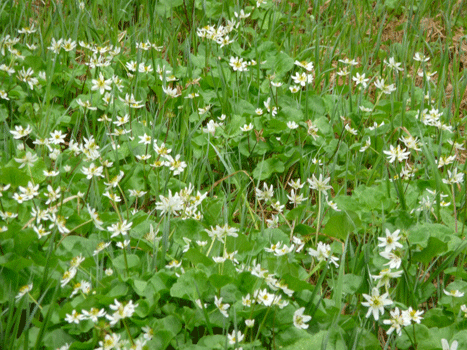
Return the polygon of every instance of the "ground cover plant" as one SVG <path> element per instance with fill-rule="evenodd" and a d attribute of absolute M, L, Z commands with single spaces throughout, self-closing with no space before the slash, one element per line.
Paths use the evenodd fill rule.
<path fill-rule="evenodd" d="M 4 1 L 0 5 L 0 119 L 1 123 L 0 178 L 0 344 L 3 349 L 450 349 L 467 348 L 466 248 L 465 124 L 467 73 L 467 4 L 463 1 L 365 1 L 182 0 Z"/>

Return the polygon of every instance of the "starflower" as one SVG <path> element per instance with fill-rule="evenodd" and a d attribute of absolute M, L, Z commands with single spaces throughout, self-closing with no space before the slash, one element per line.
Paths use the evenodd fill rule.
<path fill-rule="evenodd" d="M 406 148 L 401 148 L 400 145 L 397 145 L 397 148 L 392 145 L 390 145 L 390 150 L 388 151 L 384 151 L 382 152 L 389 156 L 388 157 L 389 163 L 392 163 L 397 159 L 398 162 L 402 162 L 402 161 L 407 159 L 410 154 L 409 150 L 406 153 Z"/>
<path fill-rule="evenodd" d="M 384 269 L 377 275 L 372 275 L 371 277 L 379 282 L 377 284 L 377 288 L 378 288 L 384 285 L 386 289 L 386 291 L 389 287 L 390 282 L 391 278 L 397 278 L 401 276 L 402 275 L 402 271 L 391 271 L 391 269 Z"/>
<path fill-rule="evenodd" d="M 297 309 L 294 313 L 293 320 L 294 326 L 299 329 L 306 329 L 310 326 L 306 324 L 306 323 L 310 321 L 312 317 L 308 315 L 304 315 L 303 313 L 305 309 L 305 307 L 304 307 Z"/>
<path fill-rule="evenodd" d="M 307 85 L 307 84 L 311 84 L 313 81 L 313 76 L 304 72 L 300 74 L 297 72 L 296 74 L 292 76 L 292 80 L 293 79 L 295 84 L 300 85 L 303 87 Z"/>
<path fill-rule="evenodd" d="M 19 167 L 20 169 L 26 166 L 32 166 L 38 159 L 37 155 L 27 151 L 25 155 L 21 158 L 15 158 L 15 161 L 21 164 Z"/>
<path fill-rule="evenodd" d="M 25 295 L 32 291 L 33 285 L 32 283 L 29 284 L 24 286 L 20 288 L 19 292 L 18 293 L 15 298 L 17 301 L 23 297 Z"/>
<path fill-rule="evenodd" d="M 10 130 L 10 132 L 13 136 L 14 139 L 20 139 L 28 135 L 32 132 L 32 129 L 30 125 L 27 126 L 25 130 L 21 125 L 15 125 L 15 130 Z"/>
<path fill-rule="evenodd" d="M 338 260 L 338 258 L 331 255 L 331 248 L 329 244 L 321 243 L 323 242 L 318 242 L 318 245 L 317 250 L 310 248 L 308 248 L 308 254 L 311 256 L 316 258 L 319 262 L 328 260 L 332 263 L 337 267 L 339 267 Z"/>
<path fill-rule="evenodd" d="M 404 319 L 406 323 L 411 324 L 411 322 L 413 322 L 419 324 L 423 318 L 420 316 L 422 315 L 424 311 L 422 310 L 413 310 L 412 307 L 408 307 L 410 308 L 407 310 L 402 311 L 402 316 Z"/>
<path fill-rule="evenodd" d="M 387 229 L 386 230 L 386 237 L 378 237 L 378 239 L 381 243 L 378 244 L 379 247 L 384 248 L 386 252 L 389 252 L 398 248 L 402 248 L 403 246 L 402 244 L 398 242 L 400 238 L 399 236 L 400 230 L 397 230 L 392 233 Z"/>
<path fill-rule="evenodd" d="M 85 174 L 87 179 L 91 179 L 94 177 L 104 177 L 103 172 L 103 166 L 97 166 L 93 163 L 91 163 L 88 168 L 84 167 L 82 169 L 83 174 Z"/>
<path fill-rule="evenodd" d="M 442 350 L 457 350 L 458 346 L 458 341 L 456 340 L 452 342 L 451 346 L 450 346 L 448 341 L 447 340 L 443 338 L 444 339 L 441 339 L 442 346 Z"/>
<path fill-rule="evenodd" d="M 386 293 L 380 296 L 378 288 L 373 288 L 371 295 L 363 294 L 363 297 L 368 301 L 360 303 L 364 306 L 369 307 L 369 309 L 366 315 L 366 318 L 370 317 L 371 314 L 373 314 L 375 320 L 378 321 L 380 314 L 384 314 L 384 306 L 393 304 L 392 300 L 389 299 L 389 295 L 390 294 Z"/>
<path fill-rule="evenodd" d="M 233 345 L 242 341 L 243 341 L 244 337 L 244 333 L 243 335 L 240 331 L 235 332 L 237 331 L 233 330 L 231 334 L 228 334 L 228 338 L 229 344 Z"/>
<path fill-rule="evenodd" d="M 83 315 L 79 313 L 75 310 L 73 310 L 71 314 L 66 314 L 65 321 L 69 322 L 67 323 L 72 323 L 79 324 L 81 320 L 85 319 L 84 315 Z"/>
<path fill-rule="evenodd" d="M 398 307 L 397 306 L 394 310 L 390 311 L 391 318 L 388 320 L 384 320 L 383 323 L 387 325 L 391 325 L 391 326 L 387 332 L 388 336 L 389 335 L 394 331 L 400 336 L 402 333 L 402 327 L 410 325 L 410 320 L 408 323 L 407 321 L 403 316 L 400 311 Z"/>
<path fill-rule="evenodd" d="M 263 183 L 263 190 L 262 190 L 259 188 L 255 188 L 256 196 L 258 200 L 262 200 L 266 202 L 271 201 L 274 195 L 274 189 L 272 184 L 269 189 L 266 183 Z"/>
<path fill-rule="evenodd" d="M 321 173 L 318 178 L 313 174 L 311 179 L 306 180 L 309 182 L 309 183 L 312 189 L 319 191 L 325 191 L 332 188 L 329 184 L 328 186 L 329 180 L 330 182 L 330 177 L 323 179 L 323 175 Z"/>
<path fill-rule="evenodd" d="M 161 210 L 161 215 L 163 215 L 167 213 L 170 215 L 175 215 L 175 216 L 179 214 L 178 212 L 183 209 L 183 201 L 177 192 L 173 196 L 171 190 L 169 190 L 169 194 L 167 198 L 161 195 L 159 197 L 161 201 L 160 202 L 156 202 L 156 208 L 157 210 Z"/>
<path fill-rule="evenodd" d="M 229 309 L 230 305 L 228 304 L 223 304 L 222 301 L 223 297 L 219 298 L 216 296 L 215 297 L 215 302 L 214 302 L 216 306 L 224 317 L 228 318 L 229 316 L 227 310 Z"/>
<path fill-rule="evenodd" d="M 99 90 L 100 94 L 103 95 L 105 91 L 109 91 L 111 90 L 111 86 L 110 85 L 112 81 L 112 79 L 105 79 L 105 78 L 101 71 L 98 78 L 91 81 L 92 85 L 91 89 L 92 91 Z"/>
<path fill-rule="evenodd" d="M 112 234 L 110 238 L 116 237 L 120 234 L 123 236 L 127 235 L 128 231 L 129 231 L 132 225 L 132 222 L 127 222 L 127 220 L 122 220 L 124 221 L 118 222 L 108 227 L 107 228 Z"/>
<path fill-rule="evenodd" d="M 445 289 L 444 288 L 444 293 L 449 296 L 459 298 L 459 297 L 463 297 L 464 295 L 464 293 L 459 291 L 460 290 L 452 290 L 448 291 Z"/>

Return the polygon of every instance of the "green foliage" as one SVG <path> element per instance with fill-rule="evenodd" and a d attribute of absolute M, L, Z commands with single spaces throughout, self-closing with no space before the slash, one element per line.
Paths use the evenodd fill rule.
<path fill-rule="evenodd" d="M 443 349 L 442 339 L 461 348 L 467 347 L 465 244 L 466 211 L 464 109 L 463 95 L 467 82 L 461 55 L 467 15 L 463 1 L 305 1 L 119 0 L 34 2 L 6 0 L 0 3 L 0 215 L 0 343 L 6 349 L 369 349 Z"/>

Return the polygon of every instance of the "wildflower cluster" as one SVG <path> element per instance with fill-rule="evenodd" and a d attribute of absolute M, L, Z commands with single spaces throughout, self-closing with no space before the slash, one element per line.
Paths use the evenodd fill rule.
<path fill-rule="evenodd" d="M 461 73 L 462 20 L 451 23 L 452 13 L 463 13 L 455 1 L 442 14 L 450 29 L 426 31 L 424 18 L 404 29 L 404 44 L 386 41 L 385 22 L 372 12 L 391 11 L 386 1 L 370 9 L 351 1 L 346 6 L 317 2 L 312 9 L 287 2 L 263 0 L 214 2 L 161 1 L 152 6 L 131 0 L 122 8 L 98 3 L 88 6 L 84 1 L 26 6 L 19 0 L 0 8 L 0 94 L 0 118 L 4 130 L 0 152 L 0 280 L 6 286 L 0 296 L 3 313 L 0 336 L 5 348 L 121 350 L 180 348 L 207 348 L 258 349 L 355 345 L 367 348 L 454 348 L 465 343 L 466 285 L 463 269 L 466 215 L 465 146 Z M 424 16 L 432 12 L 428 4 L 418 2 L 416 12 Z M 358 32 L 346 26 L 349 12 L 360 25 Z M 395 10 L 405 19 L 416 9 L 402 6 Z M 332 21 L 339 18 L 338 36 Z"/>

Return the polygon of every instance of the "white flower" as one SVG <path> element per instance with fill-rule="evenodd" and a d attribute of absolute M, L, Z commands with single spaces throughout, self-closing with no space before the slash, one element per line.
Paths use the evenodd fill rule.
<path fill-rule="evenodd" d="M 402 244 L 398 242 L 400 238 L 399 236 L 400 230 L 397 230 L 392 233 L 387 229 L 386 230 L 386 237 L 378 237 L 378 239 L 381 243 L 378 244 L 379 247 L 383 248 L 388 252 L 394 250 L 398 248 L 402 248 L 403 246 Z"/>
<path fill-rule="evenodd" d="M 99 253 L 108 247 L 111 243 L 109 242 L 100 242 L 97 246 L 93 253 L 93 256 L 97 255 Z"/>
<path fill-rule="evenodd" d="M 106 313 L 104 309 L 91 308 L 89 311 L 85 310 L 82 310 L 82 311 L 84 318 L 88 319 L 96 323 L 98 322 L 98 318 L 103 317 L 104 317 Z"/>
<path fill-rule="evenodd" d="M 294 189 L 292 189 L 290 195 L 287 195 L 288 200 L 289 198 L 289 203 L 294 204 L 292 205 L 297 206 L 307 199 L 305 196 L 304 198 L 302 194 L 300 194 L 296 193 Z"/>
<path fill-rule="evenodd" d="M 299 329 L 306 329 L 310 326 L 305 323 L 310 321 L 312 317 L 308 315 L 304 315 L 303 313 L 305 309 L 305 307 L 301 307 L 303 308 L 300 308 L 294 312 L 293 321 L 295 327 Z"/>
<path fill-rule="evenodd" d="M 234 12 L 235 17 L 240 19 L 244 19 L 249 17 L 252 14 L 250 13 L 245 13 L 243 9 L 242 10 L 241 8 L 240 13 Z"/>
<path fill-rule="evenodd" d="M 449 178 L 441 180 L 446 184 L 454 184 L 458 183 L 459 184 L 463 182 L 464 178 L 464 173 L 457 173 L 457 168 L 454 168 L 452 172 L 449 169 L 448 172 L 448 177 Z"/>
<path fill-rule="evenodd" d="M 399 71 L 403 71 L 403 68 L 400 68 L 401 63 L 395 62 L 395 61 L 394 57 L 390 57 L 388 62 L 385 58 L 384 61 L 384 63 L 391 69 L 393 69 Z"/>
<path fill-rule="evenodd" d="M 402 275 L 402 271 L 396 271 L 392 272 L 391 269 L 384 269 L 377 275 L 371 275 L 372 278 L 378 281 L 376 288 L 377 287 L 378 288 L 384 285 L 387 290 L 389 287 L 391 277 L 392 278 L 397 278 L 401 276 Z"/>
<path fill-rule="evenodd" d="M 357 71 L 356 76 L 352 77 L 352 80 L 355 81 L 357 86 L 361 84 L 364 87 L 362 88 L 366 88 L 368 86 L 367 82 L 369 81 L 369 78 L 365 78 L 365 73 L 361 75 L 360 75 Z"/>
<path fill-rule="evenodd" d="M 411 322 L 416 322 L 414 323 L 420 324 L 420 323 L 422 319 L 421 315 L 422 315 L 424 311 L 420 310 L 413 310 L 412 307 L 408 307 L 410 308 L 407 310 L 402 311 L 402 316 L 407 324 L 411 324 Z"/>
<path fill-rule="evenodd" d="M 377 88 L 381 90 L 385 94 L 390 94 L 397 89 L 396 88 L 394 85 L 395 84 L 386 85 L 384 81 L 384 79 L 377 79 L 375 83 L 374 83 Z"/>
<path fill-rule="evenodd" d="M 178 215 L 178 211 L 182 210 L 183 208 L 183 201 L 177 192 L 173 197 L 170 189 L 168 197 L 165 197 L 161 195 L 159 197 L 161 201 L 160 202 L 156 202 L 156 208 L 157 210 L 161 210 L 161 215 L 163 215 L 167 213 L 171 215 Z"/>
<path fill-rule="evenodd" d="M 90 101 L 82 101 L 81 99 L 77 99 L 76 102 L 78 105 L 86 109 L 93 110 L 97 110 L 97 107 L 94 107 L 92 106 Z"/>
<path fill-rule="evenodd" d="M 456 298 L 463 297 L 464 295 L 464 293 L 459 291 L 460 290 L 452 290 L 448 291 L 445 289 L 444 288 L 444 293 L 449 296 L 456 297 Z"/>
<path fill-rule="evenodd" d="M 215 297 L 215 302 L 214 302 L 216 306 L 222 314 L 224 317 L 228 318 L 229 316 L 227 310 L 229 309 L 230 305 L 228 304 L 223 304 L 222 301 L 223 297 L 219 298 L 216 296 Z"/>
<path fill-rule="evenodd" d="M 255 188 L 256 196 L 258 200 L 263 200 L 266 202 L 267 202 L 273 199 L 274 193 L 273 185 L 269 186 L 271 187 L 269 189 L 266 183 L 263 183 L 263 190 L 259 189 L 260 188 Z"/>
<path fill-rule="evenodd" d="M 132 225 L 132 222 L 127 223 L 127 220 L 122 220 L 124 221 L 118 222 L 108 227 L 107 228 L 112 234 L 110 238 L 116 237 L 120 234 L 123 236 L 127 235 L 127 234 L 130 229 Z"/>
<path fill-rule="evenodd" d="M 290 121 L 288 122 L 287 123 L 287 127 L 292 130 L 296 129 L 300 126 L 294 121 Z"/>
<path fill-rule="evenodd" d="M 252 300 L 249 293 L 246 295 L 248 296 L 242 297 L 242 305 L 247 307 L 251 307 L 254 302 L 254 300 Z"/>
<path fill-rule="evenodd" d="M 308 248 L 308 254 L 311 256 L 316 258 L 319 262 L 323 261 L 327 261 L 329 259 L 331 263 L 332 263 L 337 267 L 340 265 L 336 262 L 338 262 L 338 258 L 331 255 L 331 248 L 329 244 L 321 243 L 323 242 L 318 242 L 318 245 L 317 250 L 311 249 L 313 248 Z"/>
<path fill-rule="evenodd" d="M 106 318 L 110 321 L 110 325 L 113 326 L 120 320 L 126 318 L 128 318 L 132 316 L 138 304 L 133 304 L 132 300 L 130 300 L 125 306 L 116 299 L 114 299 L 115 305 L 111 305 L 109 306 L 112 310 L 116 310 L 115 311 L 112 315 L 105 315 Z"/>
<path fill-rule="evenodd" d="M 240 71 L 240 72 L 244 71 L 248 71 L 247 64 L 247 62 L 243 61 L 243 58 L 234 57 L 230 57 L 230 61 L 229 64 L 235 72 L 236 71 Z"/>
<path fill-rule="evenodd" d="M 82 169 L 83 174 L 85 174 L 87 179 L 91 179 L 95 176 L 104 177 L 103 172 L 103 166 L 100 166 L 98 167 L 93 163 L 92 162 L 88 168 L 84 167 Z"/>
<path fill-rule="evenodd" d="M 301 61 L 301 62 L 296 60 L 294 63 L 294 64 L 307 70 L 308 71 L 312 71 L 314 66 L 313 62 L 311 62 Z"/>
<path fill-rule="evenodd" d="M 294 94 L 300 91 L 300 87 L 296 85 L 291 85 L 293 86 L 289 86 L 289 88 L 290 92 Z"/>
<path fill-rule="evenodd" d="M 148 341 L 152 339 L 154 335 L 154 331 L 151 327 L 147 326 L 144 327 L 143 326 L 141 330 L 144 332 L 144 336 L 143 334 L 144 339 L 148 340 Z"/>
<path fill-rule="evenodd" d="M 277 247 L 276 248 L 274 251 L 274 255 L 276 256 L 280 256 L 285 255 L 293 251 L 294 251 L 295 247 L 293 243 L 289 248 L 288 246 L 284 244 L 281 248 Z"/>
<path fill-rule="evenodd" d="M 30 125 L 27 126 L 26 129 L 22 129 L 24 128 L 20 125 L 15 125 L 15 131 L 11 130 L 10 131 L 10 132 L 13 136 L 14 139 L 20 139 L 28 135 L 32 132 L 32 129 Z"/>
<path fill-rule="evenodd" d="M 35 154 L 30 153 L 32 152 L 27 151 L 26 155 L 21 158 L 15 158 L 15 161 L 22 164 L 19 167 L 20 169 L 26 166 L 31 166 L 38 160 L 38 156 Z"/>
<path fill-rule="evenodd" d="M 20 288 L 19 292 L 18 293 L 15 298 L 17 301 L 23 297 L 23 296 L 27 294 L 31 291 L 32 291 L 33 286 L 32 282 L 31 284 L 26 285 Z"/>
<path fill-rule="evenodd" d="M 92 91 L 99 90 L 100 94 L 105 94 L 103 93 L 107 90 L 108 91 L 112 90 L 110 85 L 112 81 L 112 79 L 107 79 L 107 81 L 101 71 L 99 74 L 99 75 L 98 79 L 92 79 L 92 85 L 93 85 L 91 89 Z"/>
<path fill-rule="evenodd" d="M 354 66 L 358 64 L 358 62 L 354 59 L 351 60 L 347 58 L 343 59 L 345 60 L 339 59 L 341 60 L 337 60 L 342 63 L 347 65 L 351 65 Z"/>
<path fill-rule="evenodd" d="M 166 87 L 162 87 L 163 90 L 165 94 L 172 98 L 175 98 L 181 95 L 181 93 L 176 93 L 178 92 L 177 88 Z"/>
<path fill-rule="evenodd" d="M 69 323 L 74 323 L 79 324 L 81 320 L 82 320 L 86 317 L 75 310 L 73 310 L 71 314 L 66 314 L 65 320 Z"/>
<path fill-rule="evenodd" d="M 364 294 L 363 293 L 363 297 L 368 301 L 360 303 L 364 306 L 370 307 L 366 315 L 367 319 L 372 313 L 376 322 L 379 318 L 379 314 L 384 314 L 384 306 L 393 304 L 392 300 L 389 299 L 389 295 L 390 294 L 386 293 L 381 296 L 380 295 L 378 288 L 373 288 L 372 295 Z"/>
<path fill-rule="evenodd" d="M 266 289 L 262 290 L 259 290 L 256 299 L 258 303 L 261 303 L 266 306 L 270 306 L 272 305 L 275 298 L 275 295 L 270 293 L 268 293 Z"/>
<path fill-rule="evenodd" d="M 77 271 L 77 269 L 75 268 L 71 268 L 65 272 L 62 277 L 61 284 L 61 286 L 62 288 L 69 283 L 70 280 L 76 275 Z"/>
<path fill-rule="evenodd" d="M 182 173 L 187 166 L 186 162 L 182 161 L 180 161 L 180 156 L 178 153 L 175 158 L 169 155 L 167 155 L 163 156 L 168 160 L 165 161 L 165 165 L 170 168 L 173 172 L 173 175 L 178 175 Z"/>
<path fill-rule="evenodd" d="M 253 129 L 253 124 L 251 123 L 247 124 L 243 125 L 245 126 L 240 127 L 240 130 L 244 132 L 245 132 L 249 131 Z"/>
<path fill-rule="evenodd" d="M 99 347 L 94 350 L 104 350 L 121 349 L 120 335 L 113 333 L 109 334 L 106 334 L 104 340 L 105 341 L 99 341 L 99 343 L 98 343 L 100 347 Z"/>
<path fill-rule="evenodd" d="M 313 81 L 313 77 L 311 74 L 307 74 L 304 72 L 300 74 L 297 72 L 296 74 L 292 76 L 292 80 L 293 79 L 295 84 L 303 86 L 306 86 L 306 84 L 311 84 Z"/>
<path fill-rule="evenodd" d="M 244 339 L 244 335 L 239 331 L 235 332 L 235 330 L 230 334 L 228 334 L 228 338 L 229 344 L 233 345 L 240 342 Z"/>
<path fill-rule="evenodd" d="M 306 180 L 309 182 L 309 183 L 312 189 L 319 191 L 325 191 L 331 188 L 333 188 L 329 185 L 328 184 L 330 180 L 330 177 L 328 177 L 324 179 L 323 178 L 322 174 L 319 175 L 319 179 L 316 178 L 314 174 L 313 174 L 311 179 Z"/>
<path fill-rule="evenodd" d="M 358 131 L 357 130 L 352 128 L 353 127 L 349 127 L 351 126 L 347 124 L 345 126 L 345 130 L 350 133 L 354 135 L 358 135 Z"/>
<path fill-rule="evenodd" d="M 170 263 L 166 265 L 166 268 L 170 269 L 173 268 L 177 268 L 181 266 L 182 262 L 183 261 L 173 260 L 169 262 Z"/>
<path fill-rule="evenodd" d="M 451 346 L 450 346 L 448 341 L 447 340 L 443 338 L 444 339 L 441 339 L 442 346 L 442 350 L 457 350 L 458 346 L 458 341 L 456 340 L 452 342 Z"/>
<path fill-rule="evenodd" d="M 416 61 L 422 62 L 426 62 L 429 61 L 430 58 L 426 56 L 422 53 L 418 52 L 416 52 L 413 58 Z"/>
<path fill-rule="evenodd" d="M 410 325 L 410 320 L 408 323 L 405 318 L 404 320 L 403 314 L 402 316 L 398 307 L 397 306 L 394 310 L 390 311 L 391 319 L 382 321 L 384 324 L 391 325 L 391 326 L 387 332 L 388 335 L 392 333 L 396 329 L 396 333 L 400 336 L 402 332 L 402 327 Z"/>
<path fill-rule="evenodd" d="M 398 144 L 396 149 L 393 145 L 390 145 L 390 150 L 388 151 L 383 151 L 383 153 L 387 154 L 389 162 L 392 163 L 397 159 L 398 162 L 402 162 L 402 161 L 407 159 L 410 154 L 409 150 L 406 153 L 406 148 L 401 148 Z"/>
<path fill-rule="evenodd" d="M 380 255 L 386 259 L 390 260 L 389 262 L 384 265 L 389 265 L 390 268 L 398 269 L 400 267 L 402 260 L 400 256 L 393 251 L 388 251 L 386 250 L 380 253 Z"/>

